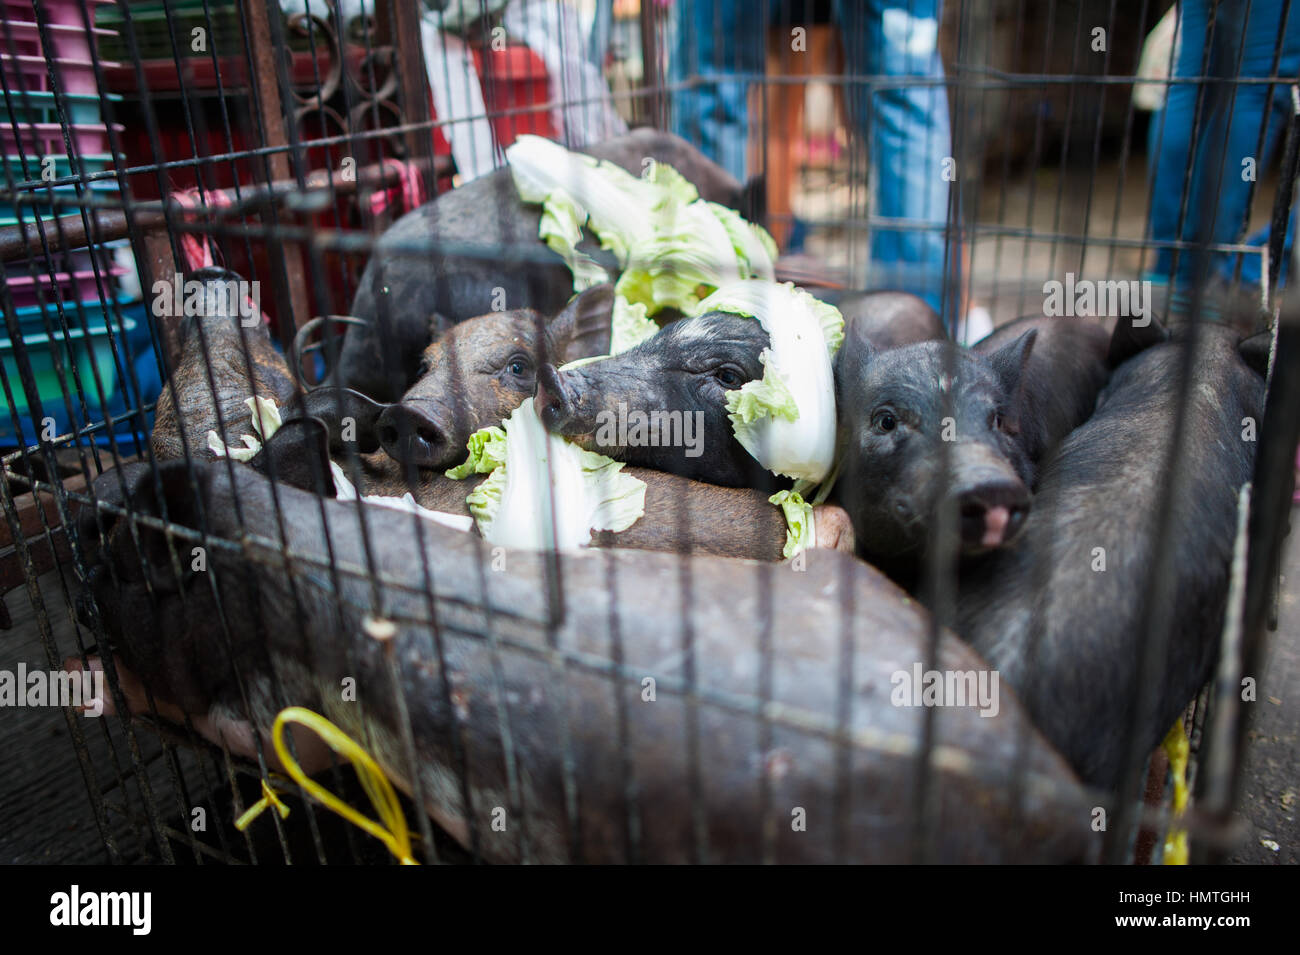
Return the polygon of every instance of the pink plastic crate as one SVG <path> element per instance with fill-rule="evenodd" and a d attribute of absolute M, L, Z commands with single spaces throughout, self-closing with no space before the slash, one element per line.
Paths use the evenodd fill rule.
<path fill-rule="evenodd" d="M 47 303 L 57 300 L 73 302 L 78 301 L 98 301 L 99 294 L 94 272 L 88 270 L 71 273 L 65 272 L 39 274 L 34 278 L 30 274 L 13 276 L 6 279 L 6 284 L 11 294 L 15 309 L 39 305 L 38 289 Z M 111 280 L 125 274 L 129 270 L 119 265 L 99 272 L 105 283 L 105 293 L 111 298 L 115 293 L 115 286 Z"/>
<path fill-rule="evenodd" d="M 42 48 L 38 33 L 37 26 L 34 22 L 9 22 L 6 28 L 12 37 L 12 51 L 4 40 L 4 29 L 0 29 L 0 49 L 7 53 L 11 52 L 20 56 L 41 56 Z"/>
<path fill-rule="evenodd" d="M 83 17 L 81 6 L 91 7 L 95 4 L 102 5 L 115 2 L 117 0 L 44 0 L 44 10 L 48 21 L 54 24 L 60 24 L 76 26 L 84 26 Z M 95 18 L 92 8 L 87 15 L 89 20 L 93 23 Z M 31 19 L 31 8 L 28 4 L 28 15 L 23 19 Z"/>
<path fill-rule="evenodd" d="M 30 0 L 3 0 L 2 6 L 5 19 L 11 22 L 34 22 L 34 9 Z"/>
<path fill-rule="evenodd" d="M 0 153 L 14 154 L 19 152 L 19 143 L 26 155 L 59 155 L 65 152 L 63 130 L 59 123 L 36 123 L 19 126 L 16 130 L 11 124 L 0 124 Z M 77 124 L 67 127 L 79 154 L 95 154 L 109 152 L 109 146 L 106 124 Z M 120 133 L 126 128 L 119 123 L 113 127 Z"/>
<path fill-rule="evenodd" d="M 54 48 L 54 57 L 79 61 L 91 61 L 91 39 L 82 25 L 50 24 L 48 28 Z M 15 54 L 31 56 L 43 56 L 43 49 L 38 25 L 34 22 L 10 22 L 7 28 L 13 39 Z M 112 36 L 116 31 L 99 28 L 92 30 L 95 36 Z M 0 44 L 0 48 L 9 53 L 7 45 Z"/>
<path fill-rule="evenodd" d="M 49 87 L 45 58 L 41 55 L 21 55 L 13 56 L 6 52 L 0 54 L 0 73 L 4 83 L 11 91 L 23 88 L 29 91 L 48 91 Z"/>
<path fill-rule="evenodd" d="M 101 274 L 106 274 L 117 265 L 112 253 L 114 247 L 125 245 L 126 239 L 117 242 L 101 245 L 96 250 L 86 249 L 54 255 L 53 260 L 55 268 L 66 265 L 72 273 L 88 272 L 92 273 L 97 266 Z M 6 284 L 14 280 L 31 278 L 32 267 L 26 259 L 8 264 L 4 267 L 3 273 Z M 48 276 L 49 265 L 45 257 L 37 257 L 35 269 L 38 277 Z"/>
<path fill-rule="evenodd" d="M 5 84 L 12 90 L 25 87 L 29 91 L 49 91 L 49 80 L 47 70 L 48 60 L 43 56 L 13 56 L 7 53 L 0 53 L 0 71 L 4 76 Z M 56 57 L 54 61 L 64 92 L 72 94 L 97 94 L 98 90 L 93 65 L 89 59 L 82 60 Z M 102 68 L 109 69 L 119 66 L 115 62 L 101 61 Z"/>

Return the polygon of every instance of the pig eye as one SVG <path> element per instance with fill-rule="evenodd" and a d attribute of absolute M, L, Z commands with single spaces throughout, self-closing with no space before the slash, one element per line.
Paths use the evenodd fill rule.
<path fill-rule="evenodd" d="M 505 370 L 518 377 L 522 377 L 526 375 L 531 367 L 531 363 L 527 357 L 521 354 L 516 354 L 510 358 L 505 366 Z"/>
<path fill-rule="evenodd" d="M 886 433 L 893 431 L 897 426 L 897 420 L 895 414 L 886 408 L 875 413 L 872 420 L 873 425 L 879 432 Z"/>
<path fill-rule="evenodd" d="M 725 388 L 732 388 L 739 387 L 743 382 L 743 377 L 738 371 L 730 366 L 724 366 L 718 368 L 714 371 L 714 375 L 720 384 Z"/>

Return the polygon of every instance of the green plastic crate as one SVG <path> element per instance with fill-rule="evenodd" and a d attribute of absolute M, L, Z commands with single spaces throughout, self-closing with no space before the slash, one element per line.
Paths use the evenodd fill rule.
<path fill-rule="evenodd" d="M 88 320 L 89 338 L 81 328 L 70 328 L 65 335 L 61 330 L 53 338 L 43 333 L 24 334 L 21 338 L 21 346 L 25 351 L 42 404 L 62 406 L 64 385 L 70 395 L 77 395 L 76 380 L 71 372 L 74 367 L 86 394 L 98 395 L 94 383 L 94 374 L 97 370 L 106 392 L 105 399 L 109 400 L 119 384 L 107 328 L 102 319 Z M 21 417 L 29 411 L 29 404 L 19 376 L 18 348 L 12 340 L 0 338 L 0 356 L 13 393 L 15 413 Z M 135 328 L 135 320 L 122 317 L 123 330 L 128 333 Z M 63 363 L 63 382 L 55 363 L 56 352 Z"/>

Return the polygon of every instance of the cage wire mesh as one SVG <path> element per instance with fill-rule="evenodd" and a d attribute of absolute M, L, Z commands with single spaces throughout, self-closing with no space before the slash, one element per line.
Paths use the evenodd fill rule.
<path fill-rule="evenodd" d="M 1073 861 L 1161 861 L 1170 828 L 1189 832 L 1195 861 L 1222 859 L 1232 844 L 1246 726 L 1239 681 L 1257 672 L 1290 503 L 1297 432 L 1293 414 L 1300 353 L 1277 292 L 1285 276 L 1297 150 L 1293 74 L 1281 72 L 1294 30 L 1284 1 L 1268 69 L 1242 76 L 1238 4 L 1213 3 L 1201 69 L 1171 78 L 1169 37 L 1140 65 L 1169 3 L 1003 1 L 893 4 L 875 21 L 859 3 L 410 3 L 397 1 L 4 2 L 2 48 L 4 398 L 6 639 L 30 634 L 34 668 L 103 667 L 112 715 L 92 721 L 62 706 L 76 770 L 10 809 L 29 827 L 47 825 L 85 789 L 93 831 L 79 858 L 117 862 L 385 862 L 391 853 L 288 780 L 268 730 L 284 706 L 320 706 L 397 781 L 420 861 L 1034 858 L 1033 842 Z M 1252 485 L 1242 495 L 1217 670 L 1181 718 L 1190 732 L 1192 805 L 1176 816 L 1165 758 L 1136 752 L 1110 795 L 1054 770 L 1027 718 L 1012 719 L 988 750 L 957 745 L 932 706 L 905 732 L 863 721 L 864 633 L 883 626 L 852 563 L 819 564 L 834 600 L 818 605 L 828 667 L 813 680 L 787 642 L 791 570 L 775 561 L 711 570 L 708 556 L 508 556 L 471 534 L 456 542 L 420 517 L 300 493 L 331 473 L 308 441 L 252 484 L 247 464 L 213 454 L 187 413 L 234 437 L 244 398 L 311 394 L 338 367 L 364 270 L 383 234 L 388 262 L 413 262 L 429 285 L 493 273 L 520 278 L 530 305 L 546 300 L 528 270 L 555 260 L 534 235 L 516 235 L 514 194 L 496 187 L 457 220 L 430 220 L 417 237 L 385 232 L 405 210 L 490 180 L 510 143 L 528 133 L 584 148 L 643 125 L 676 132 L 734 177 L 739 211 L 766 223 L 782 248 L 775 274 L 812 290 L 927 288 L 948 332 L 963 341 L 1040 308 L 1050 281 L 1146 278 L 1160 255 L 1226 265 L 1253 318 L 1275 318 L 1268 414 L 1261 423 Z M 1210 222 L 1224 183 L 1194 180 L 1194 144 L 1178 179 L 1175 234 L 1154 236 L 1145 162 L 1177 133 L 1147 94 L 1170 97 L 1181 84 L 1196 91 L 1193 145 L 1234 91 L 1264 90 L 1241 220 L 1191 234 L 1184 222 Z M 1175 568 L 1173 492 L 1153 504 L 1150 575 L 1131 586 L 1143 624 L 1137 686 L 1156 687 L 1168 657 Z M 911 621 L 925 670 L 965 660 L 943 628 L 956 625 L 955 561 L 936 548 L 917 585 L 932 615 Z M 1001 836 L 961 841 L 958 808 L 980 806 L 989 792 L 1015 810 L 989 823 Z M 409 386 L 397 343 L 383 337 L 365 358 L 395 401 Z M 476 354 L 452 351 L 447 405 L 465 421 Z M 352 770 L 338 757 L 318 760 L 320 780 L 355 806 L 369 807 Z M 330 441 L 335 473 L 362 488 L 374 449 Z M 791 805 L 824 815 L 824 845 L 792 849 Z M 1198 437 L 1176 426 L 1160 480 L 1175 489 Z M 1214 288 L 1197 281 L 1185 306 L 1193 340 L 1213 317 Z M 744 664 L 722 674 L 718 632 L 743 625 Z M 120 666 L 161 625 L 157 669 L 132 675 Z M 698 549 L 697 512 L 674 508 L 678 552 Z M 384 287 L 369 325 L 389 330 L 403 290 Z M 668 705 L 658 723 L 641 715 L 647 676 Z M 349 421 L 358 408 L 334 393 L 312 413 Z M 271 793 L 293 810 L 232 822 Z M 1190 356 L 1175 401 L 1179 422 L 1194 399 Z M 409 462 L 385 472 L 419 495 L 420 474 Z M 189 683 L 175 674 L 184 654 L 211 676 Z M 331 709 L 320 700 L 351 680 L 355 695 Z M 176 432 L 164 455 L 152 437 L 165 423 Z M 961 515 L 941 508 L 938 527 L 954 532 Z M 1104 833 L 1093 832 L 1096 806 L 1110 810 Z M 1243 238 L 1249 226 L 1269 225 L 1264 242 Z M 824 707 L 790 690 L 805 680 Z M 230 295 L 204 284 L 245 279 Z M 288 744 L 308 763 L 306 734 Z M 862 768 L 876 759 L 894 785 Z M 888 835 L 861 820 L 879 811 Z M 1132 704 L 1129 740 L 1146 706 Z"/>

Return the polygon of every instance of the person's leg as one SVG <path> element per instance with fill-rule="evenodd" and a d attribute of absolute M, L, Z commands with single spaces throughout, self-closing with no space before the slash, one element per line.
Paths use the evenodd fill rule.
<path fill-rule="evenodd" d="M 587 59 L 598 69 L 603 71 L 607 54 L 609 49 L 612 30 L 614 0 L 595 0 L 594 16 L 588 40 Z"/>
<path fill-rule="evenodd" d="M 1225 178 L 1234 174 L 1240 179 L 1240 159 L 1231 150 L 1235 149 L 1256 159 L 1256 183 L 1244 183 L 1242 188 L 1224 196 L 1235 203 L 1225 211 L 1232 218 L 1223 231 L 1232 235 L 1225 241 L 1236 241 L 1247 228 L 1252 204 L 1258 195 L 1258 180 L 1262 180 L 1279 147 L 1293 108 L 1290 82 L 1282 81 L 1270 89 L 1266 86 L 1243 86 L 1236 91 L 1231 109 L 1230 151 L 1226 161 Z M 1262 77 L 1273 75 L 1293 80 L 1300 71 L 1300 4 L 1291 3 L 1296 9 L 1284 12 L 1281 0 L 1255 0 L 1245 31 L 1245 43 L 1241 76 Z M 1247 285 L 1257 286 L 1261 283 L 1262 261 L 1258 255 L 1246 254 L 1239 256 L 1226 256 L 1218 264 L 1218 275 L 1229 284 L 1236 279 Z M 1285 282 L 1296 225 L 1296 217 L 1293 210 L 1284 242 L 1280 281 Z M 1270 231 L 1266 225 L 1244 240 L 1245 244 L 1261 248 L 1269 243 Z M 1259 142 L 1261 123 L 1264 131 L 1263 145 L 1256 158 L 1254 151 Z M 1235 222 L 1235 230 L 1228 229 Z"/>
<path fill-rule="evenodd" d="M 851 85 L 847 91 L 849 109 L 858 137 L 868 144 L 876 182 L 874 216 L 907 220 L 911 225 L 929 225 L 928 229 L 876 227 L 871 242 L 872 286 L 895 288 L 919 294 L 938 310 L 942 304 L 949 183 L 944 162 L 951 154 L 947 93 L 943 84 L 880 88 L 870 96 L 863 86 Z M 942 80 L 944 73 L 938 46 L 941 0 L 836 0 L 836 19 L 843 33 L 846 71 L 856 76 Z"/>
<path fill-rule="evenodd" d="M 1246 83 L 1207 88 L 1204 131 L 1195 146 L 1192 190 L 1182 235 L 1185 241 L 1207 240 L 1217 243 L 1237 243 L 1245 231 L 1254 184 L 1242 174 L 1250 160 L 1259 179 L 1267 158 L 1276 146 L 1282 126 L 1269 121 L 1278 90 L 1270 91 L 1267 85 Z M 1255 0 L 1250 4 L 1231 2 L 1218 5 L 1215 31 L 1222 31 L 1224 43 L 1216 43 L 1216 52 L 1227 61 L 1213 66 L 1214 71 L 1247 78 L 1268 77 L 1272 72 L 1275 51 L 1281 39 L 1280 75 L 1294 75 L 1300 64 L 1300 10 L 1283 24 L 1284 0 Z M 1223 255 L 1204 263 L 1196 254 L 1184 254 L 1177 265 L 1176 291 L 1188 291 Z M 1265 128 L 1264 150 L 1258 150 L 1261 125 Z"/>
<path fill-rule="evenodd" d="M 1259 288 L 1263 281 L 1263 260 L 1261 255 L 1248 253 L 1240 256 L 1242 261 L 1239 274 L 1236 270 L 1236 256 L 1229 256 L 1217 266 L 1217 275 L 1226 286 L 1236 283 L 1255 289 Z M 1279 287 L 1285 287 L 1289 274 L 1293 242 L 1298 223 L 1297 209 L 1293 206 L 1284 243 L 1281 265 L 1279 271 Z M 1265 225 L 1254 232 L 1244 240 L 1244 244 L 1261 249 L 1269 244 L 1270 234 L 1270 227 Z"/>
<path fill-rule="evenodd" d="M 1164 108 L 1152 117 L 1148 143 L 1148 164 L 1151 195 L 1148 236 L 1154 242 L 1173 242 L 1180 236 L 1186 183 L 1191 174 L 1190 163 L 1201 84 L 1173 82 L 1168 88 Z M 1175 80 L 1202 75 L 1206 53 L 1206 38 L 1208 27 L 1208 5 L 1205 0 L 1179 0 L 1178 21 L 1170 79 Z M 1174 255 L 1168 248 L 1158 247 L 1150 276 L 1166 282 L 1172 278 Z"/>
<path fill-rule="evenodd" d="M 677 91 L 673 96 L 672 131 L 700 148 L 702 152 L 744 183 L 747 177 L 746 158 L 749 129 L 747 102 L 748 80 L 735 78 L 736 74 L 762 74 L 764 65 L 766 0 L 757 3 L 740 0 L 678 0 L 674 7 L 676 36 L 668 75 L 674 84 L 697 77 L 704 82 L 694 88 Z"/>

